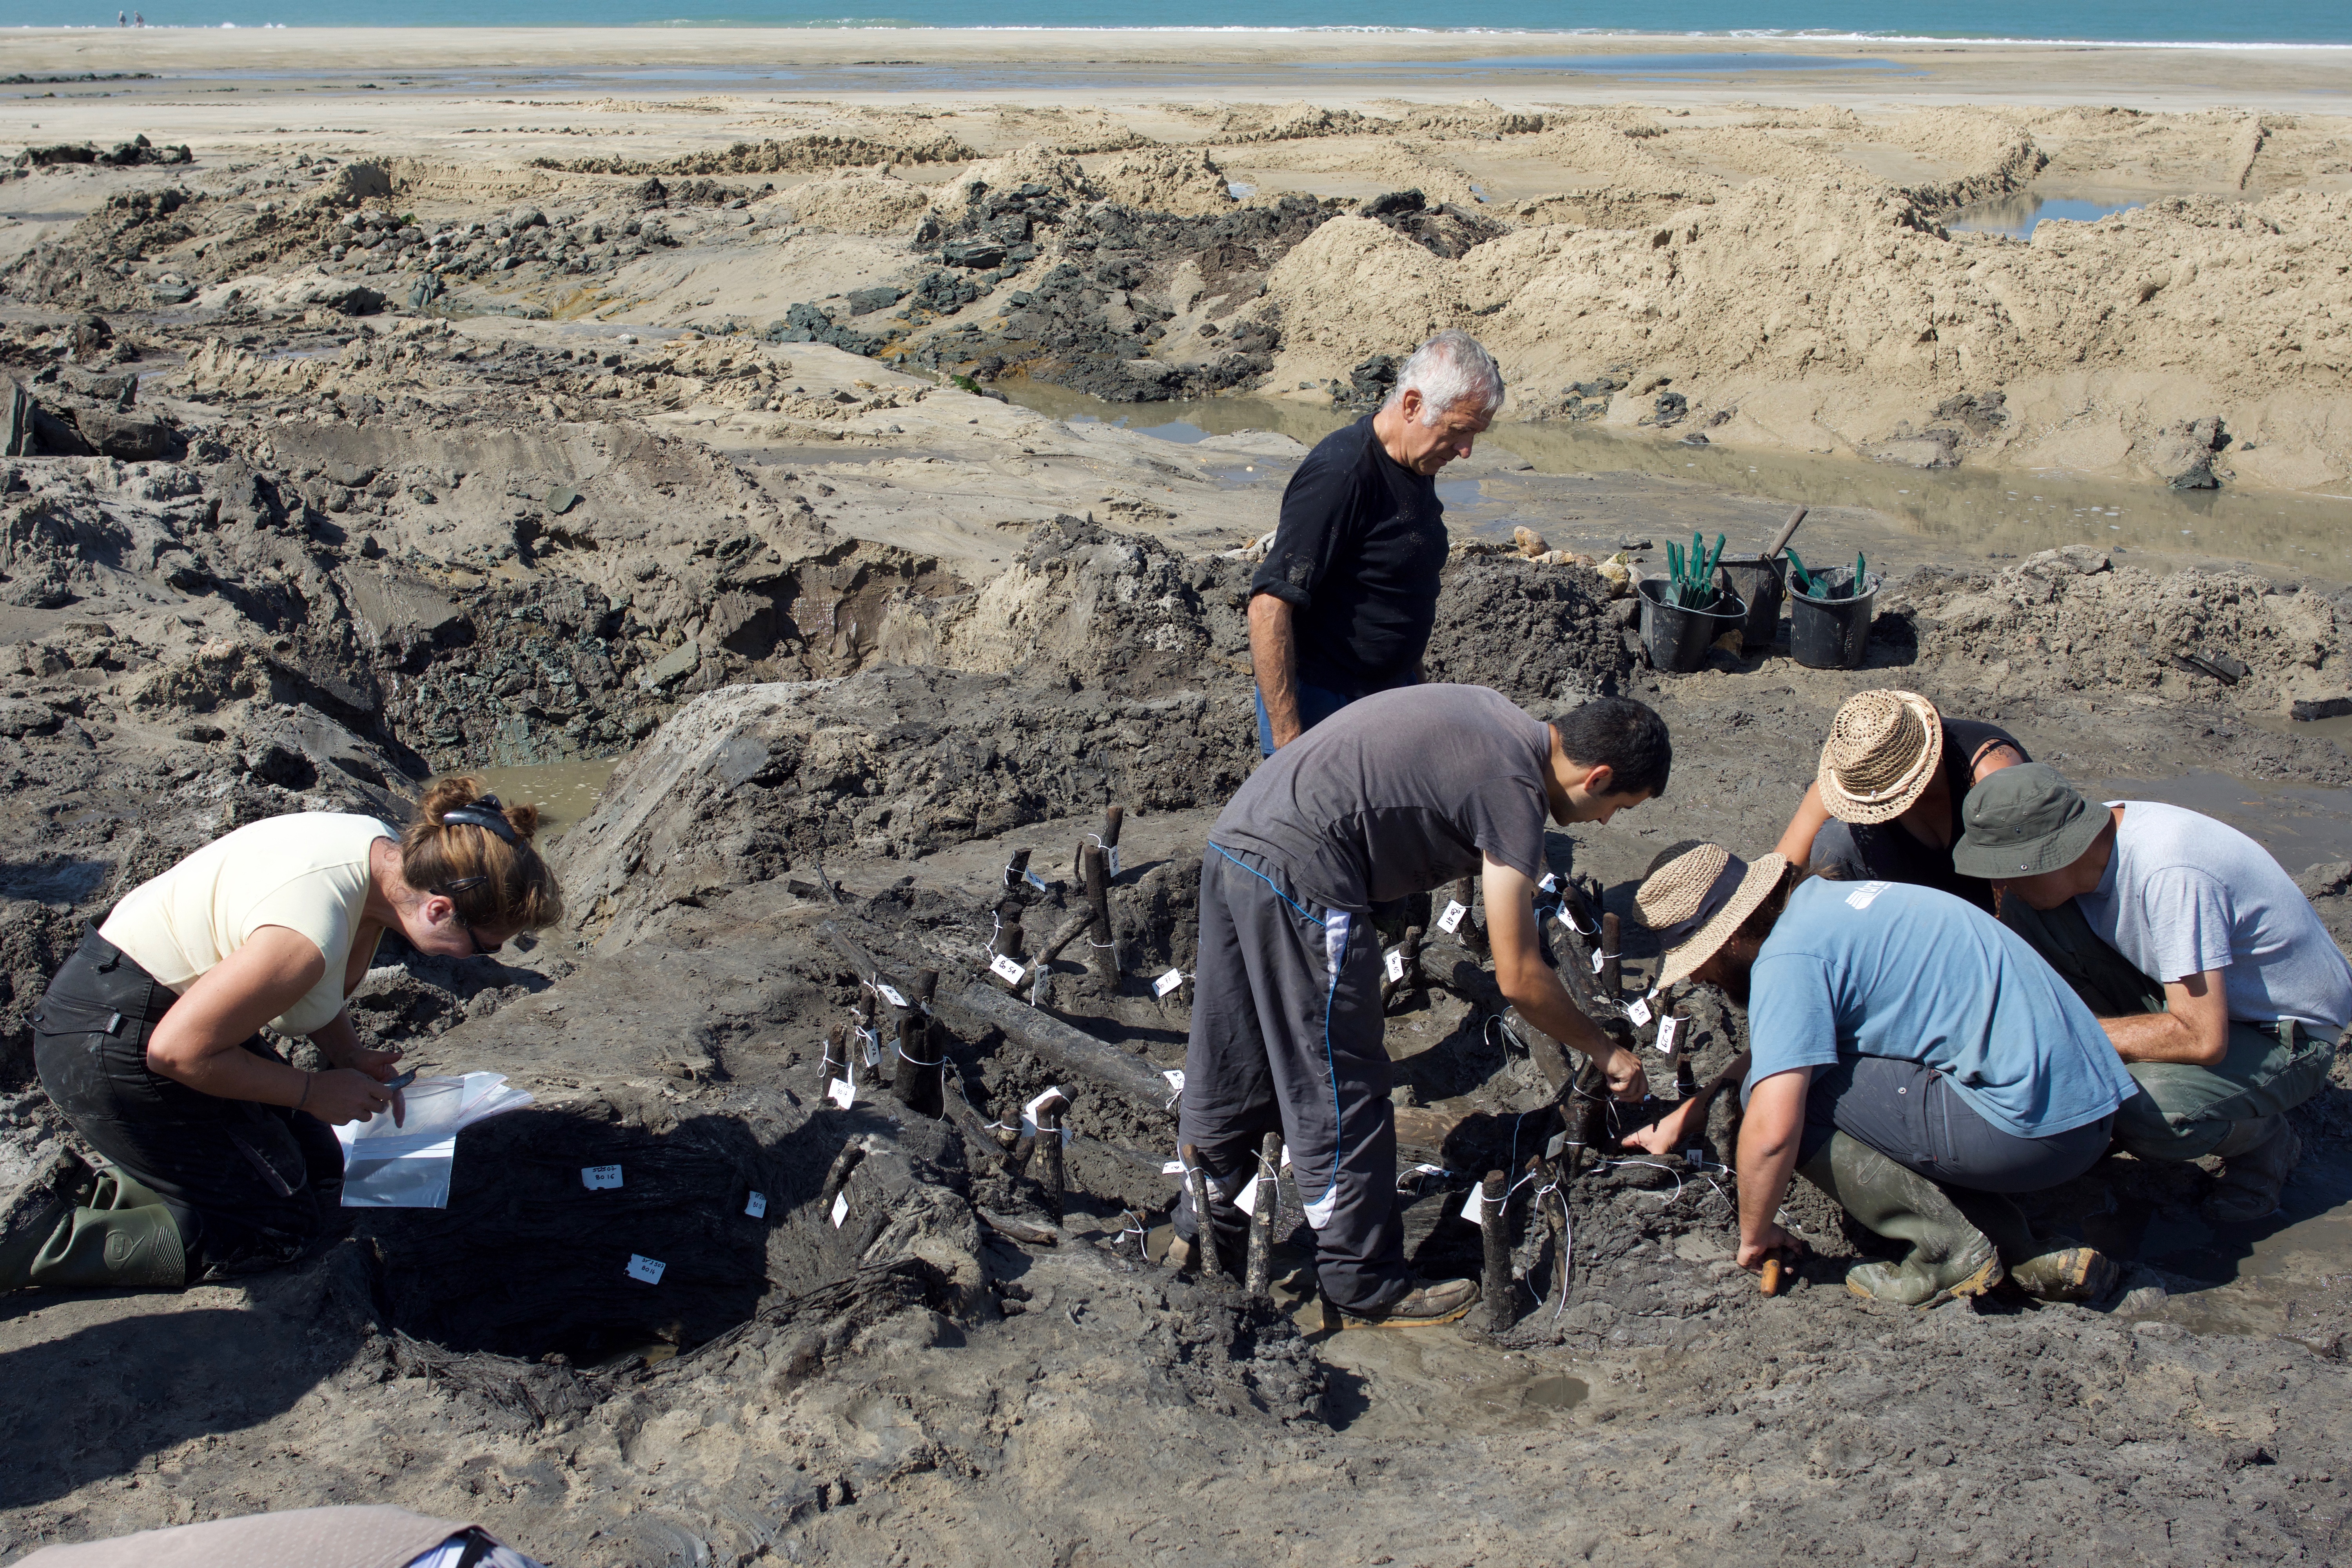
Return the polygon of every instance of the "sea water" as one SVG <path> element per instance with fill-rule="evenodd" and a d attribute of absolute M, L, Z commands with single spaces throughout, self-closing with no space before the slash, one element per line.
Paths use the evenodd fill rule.
<path fill-rule="evenodd" d="M 2336 0 L 2284 0 L 2264 6 L 2214 7 L 2193 0 L 1922 0 L 1896 10 L 1864 0 L 1692 0 L 1678 5 L 1496 0 L 1200 0 L 1182 6 L 1131 6 L 1108 0 L 1003 0 L 980 6 L 964 0 L 404 0 L 370 5 L 350 0 L 152 0 L 140 8 L 150 26 L 632 26 L 1127 28 L 1388 30 L 1557 34 L 1570 46 L 1578 35 L 1650 35 L 1664 38 L 1722 38 L 1731 47 L 1710 56 L 1667 56 L 1633 65 L 1620 59 L 1605 67 L 1614 74 L 1692 75 L 1747 70 L 1809 68 L 1804 58 L 1741 50 L 1740 40 L 1791 37 L 1827 41 L 2055 40 L 2178 45 L 2197 43 L 2352 46 L 2352 6 Z M 0 0 L 0 26 L 112 26 L 115 5 Z M 1591 68 L 1564 48 L 1568 59 L 1509 62 L 1555 69 Z"/>

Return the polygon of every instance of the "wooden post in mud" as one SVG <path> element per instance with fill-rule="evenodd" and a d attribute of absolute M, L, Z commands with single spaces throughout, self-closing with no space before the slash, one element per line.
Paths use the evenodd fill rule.
<path fill-rule="evenodd" d="M 1033 852 L 1029 847 L 1015 848 L 1003 874 L 1002 889 L 1009 894 L 1024 884 L 1025 873 Z"/>
<path fill-rule="evenodd" d="M 942 1059 L 934 1038 L 928 1009 L 938 986 L 937 970 L 919 970 L 909 1006 L 901 1012 L 898 1024 L 898 1053 L 893 1082 L 894 1092 L 903 1104 L 923 1115 L 938 1118 L 943 1113 Z"/>
<path fill-rule="evenodd" d="M 833 1081 L 848 1076 L 849 1061 L 848 1032 L 845 1026 L 836 1024 L 827 1032 L 821 1079 L 823 1088 L 829 1089 Z"/>
<path fill-rule="evenodd" d="M 1453 901 L 1461 903 L 1466 911 L 1454 934 L 1463 946 L 1482 958 L 1490 955 L 1490 945 L 1486 931 L 1475 920 L 1480 895 L 1480 879 L 1474 875 L 1462 878 L 1449 889 L 1447 897 Z"/>
<path fill-rule="evenodd" d="M 1616 1004 L 1622 997 L 1621 918 L 1612 912 L 1601 915 L 1601 950 L 1602 963 L 1599 978 L 1600 999 L 1605 1004 Z"/>
<path fill-rule="evenodd" d="M 1282 1140 L 1278 1133 L 1269 1132 L 1264 1136 L 1251 1215 L 1244 1286 L 1246 1293 L 1254 1299 L 1270 1296 L 1271 1252 L 1273 1242 L 1273 1223 L 1279 1194 L 1279 1179 Z"/>
<path fill-rule="evenodd" d="M 1197 1225 L 1193 1249 L 1199 1278 L 1205 1279 L 1222 1277 L 1223 1272 L 1209 1203 L 1207 1180 L 1195 1145 L 1182 1144 L 1179 1151 L 1184 1183 Z"/>
<path fill-rule="evenodd" d="M 1411 925 L 1405 931 L 1397 951 L 1402 971 L 1393 980 L 1383 974 L 1381 1002 L 1384 1011 L 1398 995 L 1407 994 L 1419 994 L 1425 986 L 1419 962 L 1423 938 L 1422 927 Z"/>
<path fill-rule="evenodd" d="M 1044 1190 L 1047 1210 L 1058 1225 L 1064 1216 L 1064 1137 L 1062 1128 L 1065 1101 L 1057 1098 L 1039 1106 L 1035 1113 L 1037 1180 Z"/>
<path fill-rule="evenodd" d="M 1517 1319 L 1517 1302 L 1510 1266 L 1510 1248 L 1507 1196 L 1509 1190 L 1509 1176 L 1500 1170 L 1488 1172 L 1483 1180 L 1479 1209 L 1484 1255 L 1483 1289 L 1488 1330 L 1497 1334 L 1507 1331 Z"/>
<path fill-rule="evenodd" d="M 1097 978 L 1115 989 L 1119 982 L 1120 969 L 1113 931 L 1108 892 L 1109 880 L 1106 853 L 1101 847 L 1088 844 L 1081 851 L 1086 897 L 1091 918 L 1089 922 L 1090 964 Z"/>

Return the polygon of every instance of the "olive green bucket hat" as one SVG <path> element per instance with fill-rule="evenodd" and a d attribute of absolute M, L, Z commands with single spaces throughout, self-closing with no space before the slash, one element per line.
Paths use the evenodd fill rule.
<path fill-rule="evenodd" d="M 1954 867 L 1960 874 L 1998 880 L 2063 869 L 2085 854 L 2111 817 L 2084 798 L 2050 764 L 2030 763 L 2000 769 L 1972 787 L 1963 804 L 1964 832 L 1951 852 Z"/>

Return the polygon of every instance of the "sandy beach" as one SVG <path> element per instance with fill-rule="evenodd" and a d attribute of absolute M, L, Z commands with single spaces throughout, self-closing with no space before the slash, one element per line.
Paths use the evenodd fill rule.
<path fill-rule="evenodd" d="M 289 810 L 364 810 L 395 821 L 433 775 L 490 768 L 502 794 L 559 801 L 565 923 L 475 963 L 384 952 L 349 1001 L 356 1028 L 439 1072 L 502 1072 L 536 1103 L 464 1134 L 447 1210 L 370 1209 L 294 1266 L 163 1294 L 33 1291 L 0 1300 L 0 1563 L 39 1547 L 254 1511 L 377 1500 L 470 1521 L 564 1568 L 812 1563 L 1655 1563 L 2327 1561 L 2349 1526 L 2352 1058 L 2293 1117 L 2307 1152 L 2274 1216 L 2225 1235 L 2195 1217 L 2211 1172 L 2114 1156 L 2032 1204 L 2033 1223 L 2111 1251 L 2123 1282 L 2095 1302 L 1993 1297 L 1913 1312 L 1847 1295 L 1843 1268 L 1884 1247 L 1801 1181 L 1787 1202 L 1814 1256 L 1775 1300 L 1733 1262 L 1730 1098 L 1680 1152 L 1641 1156 L 1494 989 L 1479 914 L 1421 949 L 1387 1015 L 1410 1253 L 1427 1272 L 1485 1268 L 1468 1184 L 1509 1170 L 1559 1202 L 1507 1204 L 1499 1311 L 1441 1330 L 1339 1331 L 1313 1298 L 1312 1236 L 1283 1183 L 1269 1297 L 1164 1265 L 1175 1123 L 1162 1075 L 1184 1062 L 1204 835 L 1257 760 L 1244 608 L 1285 484 L 1314 441 L 1377 405 L 1422 337 L 1460 326 L 1493 349 L 1510 385 L 1502 420 L 1438 485 L 1452 538 L 1427 669 L 1547 713 L 1605 691 L 1651 701 L 1675 731 L 1672 791 L 1612 824 L 1550 834 L 1550 868 L 1625 924 L 1619 996 L 1579 927 L 1556 927 L 1551 956 L 1627 1042 L 1657 952 L 1635 929 L 1632 892 L 1659 852 L 1692 837 L 1769 847 L 1853 692 L 1896 684 L 1992 721 L 2087 788 L 2208 811 L 2271 850 L 2340 943 L 2352 936 L 2352 52 L 1486 35 L 478 29 L 0 33 L 0 1193 L 76 1138 L 33 1076 L 31 1011 L 89 917 L 221 832 Z M 1859 668 L 1801 665 L 1788 621 L 1657 668 L 1634 584 L 1694 533 L 1754 552 L 1802 505 L 1798 550 L 1877 576 Z M 1745 1014 L 1694 984 L 1666 1091 L 1692 1093 L 1744 1046 Z M 1022 1122 L 1056 1084 L 1071 1100 L 1062 1163 Z M 1076 880 L 1108 836 L 1103 917 Z M 929 1017 L 876 999 L 933 975 Z M 620 1162 L 626 1201 L 579 1176 Z"/>

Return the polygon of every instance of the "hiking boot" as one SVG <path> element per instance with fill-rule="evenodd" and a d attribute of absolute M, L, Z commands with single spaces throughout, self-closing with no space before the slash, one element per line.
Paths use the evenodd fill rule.
<path fill-rule="evenodd" d="M 1362 1310 L 1340 1308 L 1340 1315 L 1347 1327 L 1418 1328 L 1442 1325 L 1463 1318 L 1481 1297 L 1478 1281 L 1464 1278 L 1419 1283 L 1402 1296 L 1382 1307 Z"/>
<path fill-rule="evenodd" d="M 2053 1301 L 2095 1301 L 2110 1294 L 2121 1279 L 2121 1268 L 2095 1248 L 2081 1244 L 2037 1237 L 2021 1208 L 2007 1195 L 1954 1188 L 1944 1191 L 1962 1215 L 1994 1243 L 2009 1279 L 2032 1297 Z"/>
<path fill-rule="evenodd" d="M 1969 1221 L 1942 1188 L 1843 1132 L 1835 1132 L 1800 1171 L 1862 1226 L 1878 1235 L 1910 1244 L 1909 1255 L 1896 1263 L 1873 1262 L 1854 1265 L 1845 1276 L 1848 1290 L 1864 1299 L 1927 1309 L 1958 1297 L 1978 1297 L 2003 1279 L 2002 1261 L 1992 1241 Z"/>
<path fill-rule="evenodd" d="M 2217 1228 L 2255 1223 L 2277 1211 L 2283 1187 L 2299 1162 L 2302 1151 L 2300 1138 L 2281 1114 L 2237 1123 L 2215 1152 L 2224 1162 L 2215 1187 L 2200 1208 L 2208 1224 Z"/>
<path fill-rule="evenodd" d="M 30 1269 L 53 1237 L 68 1225 L 70 1215 L 95 1183 L 86 1163 L 62 1149 L 53 1155 L 0 1206 L 0 1293 L 22 1288 L 31 1283 Z"/>

